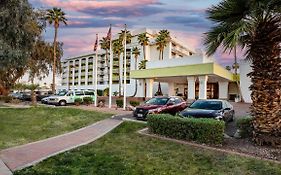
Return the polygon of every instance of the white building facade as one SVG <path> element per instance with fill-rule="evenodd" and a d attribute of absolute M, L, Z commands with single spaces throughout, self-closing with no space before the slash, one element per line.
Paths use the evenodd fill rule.
<path fill-rule="evenodd" d="M 130 44 L 127 44 L 127 86 L 127 96 L 132 96 L 137 88 L 136 97 L 153 97 L 159 89 L 159 82 L 163 95 L 179 95 L 191 100 L 197 98 L 201 99 L 212 98 L 227 99 L 234 100 L 238 95 L 238 88 L 235 82 L 235 77 L 233 73 L 216 63 L 212 58 L 206 56 L 202 51 L 193 49 L 180 41 L 176 37 L 172 37 L 164 50 L 164 56 L 163 60 L 159 60 L 159 51 L 155 42 L 157 36 L 157 32 L 149 29 L 141 29 L 132 32 L 132 40 Z M 94 73 L 95 53 L 88 55 L 84 55 L 67 59 L 63 61 L 63 66 L 62 85 L 57 88 L 60 90 L 73 90 L 94 89 Z M 109 64 L 106 58 L 105 51 L 101 50 L 98 53 L 98 89 L 104 90 L 109 87 Z M 123 81 L 123 61 L 114 54 L 113 69 L 113 88 L 112 92 L 119 92 L 119 80 Z M 143 48 L 138 42 L 138 35 L 146 32 L 146 35 L 149 39 L 149 44 L 145 49 L 147 62 L 146 69 L 141 70 L 135 69 L 144 58 Z M 136 60 L 132 52 L 134 47 L 139 48 L 140 54 Z M 122 75 L 120 80 L 118 75 Z M 123 86 L 122 81 L 121 92 Z M 120 58 L 123 58 L 122 53 Z"/>

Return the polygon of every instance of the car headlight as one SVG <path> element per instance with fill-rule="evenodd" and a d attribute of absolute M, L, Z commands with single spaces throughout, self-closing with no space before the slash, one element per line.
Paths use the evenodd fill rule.
<path fill-rule="evenodd" d="M 217 112 L 216 115 L 215 119 L 218 120 L 223 120 L 223 112 L 219 111 L 221 112 Z"/>

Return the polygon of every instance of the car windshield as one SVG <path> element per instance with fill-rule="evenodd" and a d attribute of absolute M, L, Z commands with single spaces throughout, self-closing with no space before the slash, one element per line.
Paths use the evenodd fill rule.
<path fill-rule="evenodd" d="M 199 109 L 214 110 L 220 110 L 222 107 L 222 102 L 220 101 L 205 101 L 197 100 L 199 101 L 195 101 L 189 108 L 195 109 Z"/>
<path fill-rule="evenodd" d="M 169 98 L 153 98 L 147 101 L 146 102 L 145 104 L 156 105 L 164 105 L 168 102 Z"/>
<path fill-rule="evenodd" d="M 60 96 L 65 96 L 67 92 L 66 91 L 62 91 L 57 94 L 55 95 Z"/>

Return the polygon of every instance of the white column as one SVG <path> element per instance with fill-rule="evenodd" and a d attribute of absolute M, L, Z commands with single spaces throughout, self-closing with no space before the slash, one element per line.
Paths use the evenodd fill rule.
<path fill-rule="evenodd" d="M 81 59 L 79 59 L 79 70 L 78 74 L 79 72 L 78 77 L 78 89 L 82 88 L 81 87 L 81 68 L 82 70 L 81 63 Z"/>
<path fill-rule="evenodd" d="M 196 78 L 194 77 L 187 77 L 188 85 L 188 93 L 187 91 L 188 95 L 188 99 L 190 100 L 194 100 L 195 98 L 195 84 Z"/>
<path fill-rule="evenodd" d="M 152 79 L 146 79 L 147 87 L 147 96 L 148 98 L 152 98 L 153 96 L 153 88 L 154 80 Z"/>
<path fill-rule="evenodd" d="M 169 82 L 168 85 L 168 95 L 171 96 L 175 96 L 175 84 L 173 82 Z"/>
<path fill-rule="evenodd" d="M 228 99 L 228 86 L 229 82 L 218 82 L 219 88 L 219 99 Z"/>
<path fill-rule="evenodd" d="M 86 59 L 85 72 L 85 86 L 89 85 L 88 84 L 88 56 Z"/>
<path fill-rule="evenodd" d="M 70 74 L 71 70 L 70 65 L 70 61 L 68 61 L 67 64 L 67 86 L 68 90 L 67 88 L 68 91 L 70 89 L 69 85 L 70 87 L 69 83 L 70 83 L 69 79 L 70 81 Z"/>
<path fill-rule="evenodd" d="M 199 99 L 207 99 L 207 86 L 208 76 L 199 76 Z"/>

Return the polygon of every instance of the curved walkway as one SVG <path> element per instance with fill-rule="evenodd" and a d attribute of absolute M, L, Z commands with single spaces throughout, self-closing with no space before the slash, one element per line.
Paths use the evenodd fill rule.
<path fill-rule="evenodd" d="M 72 132 L 61 135 L 32 143 L 7 149 L 0 152 L 0 158 L 9 169 L 13 171 L 24 168 L 37 163 L 47 158 L 66 151 L 89 143 L 94 141 L 103 136 L 122 123 L 122 120 L 108 119 L 103 120 L 91 125 Z M 1 169 L 3 167 L 3 163 L 2 166 L 0 164 L 0 174 L 2 175 Z"/>

